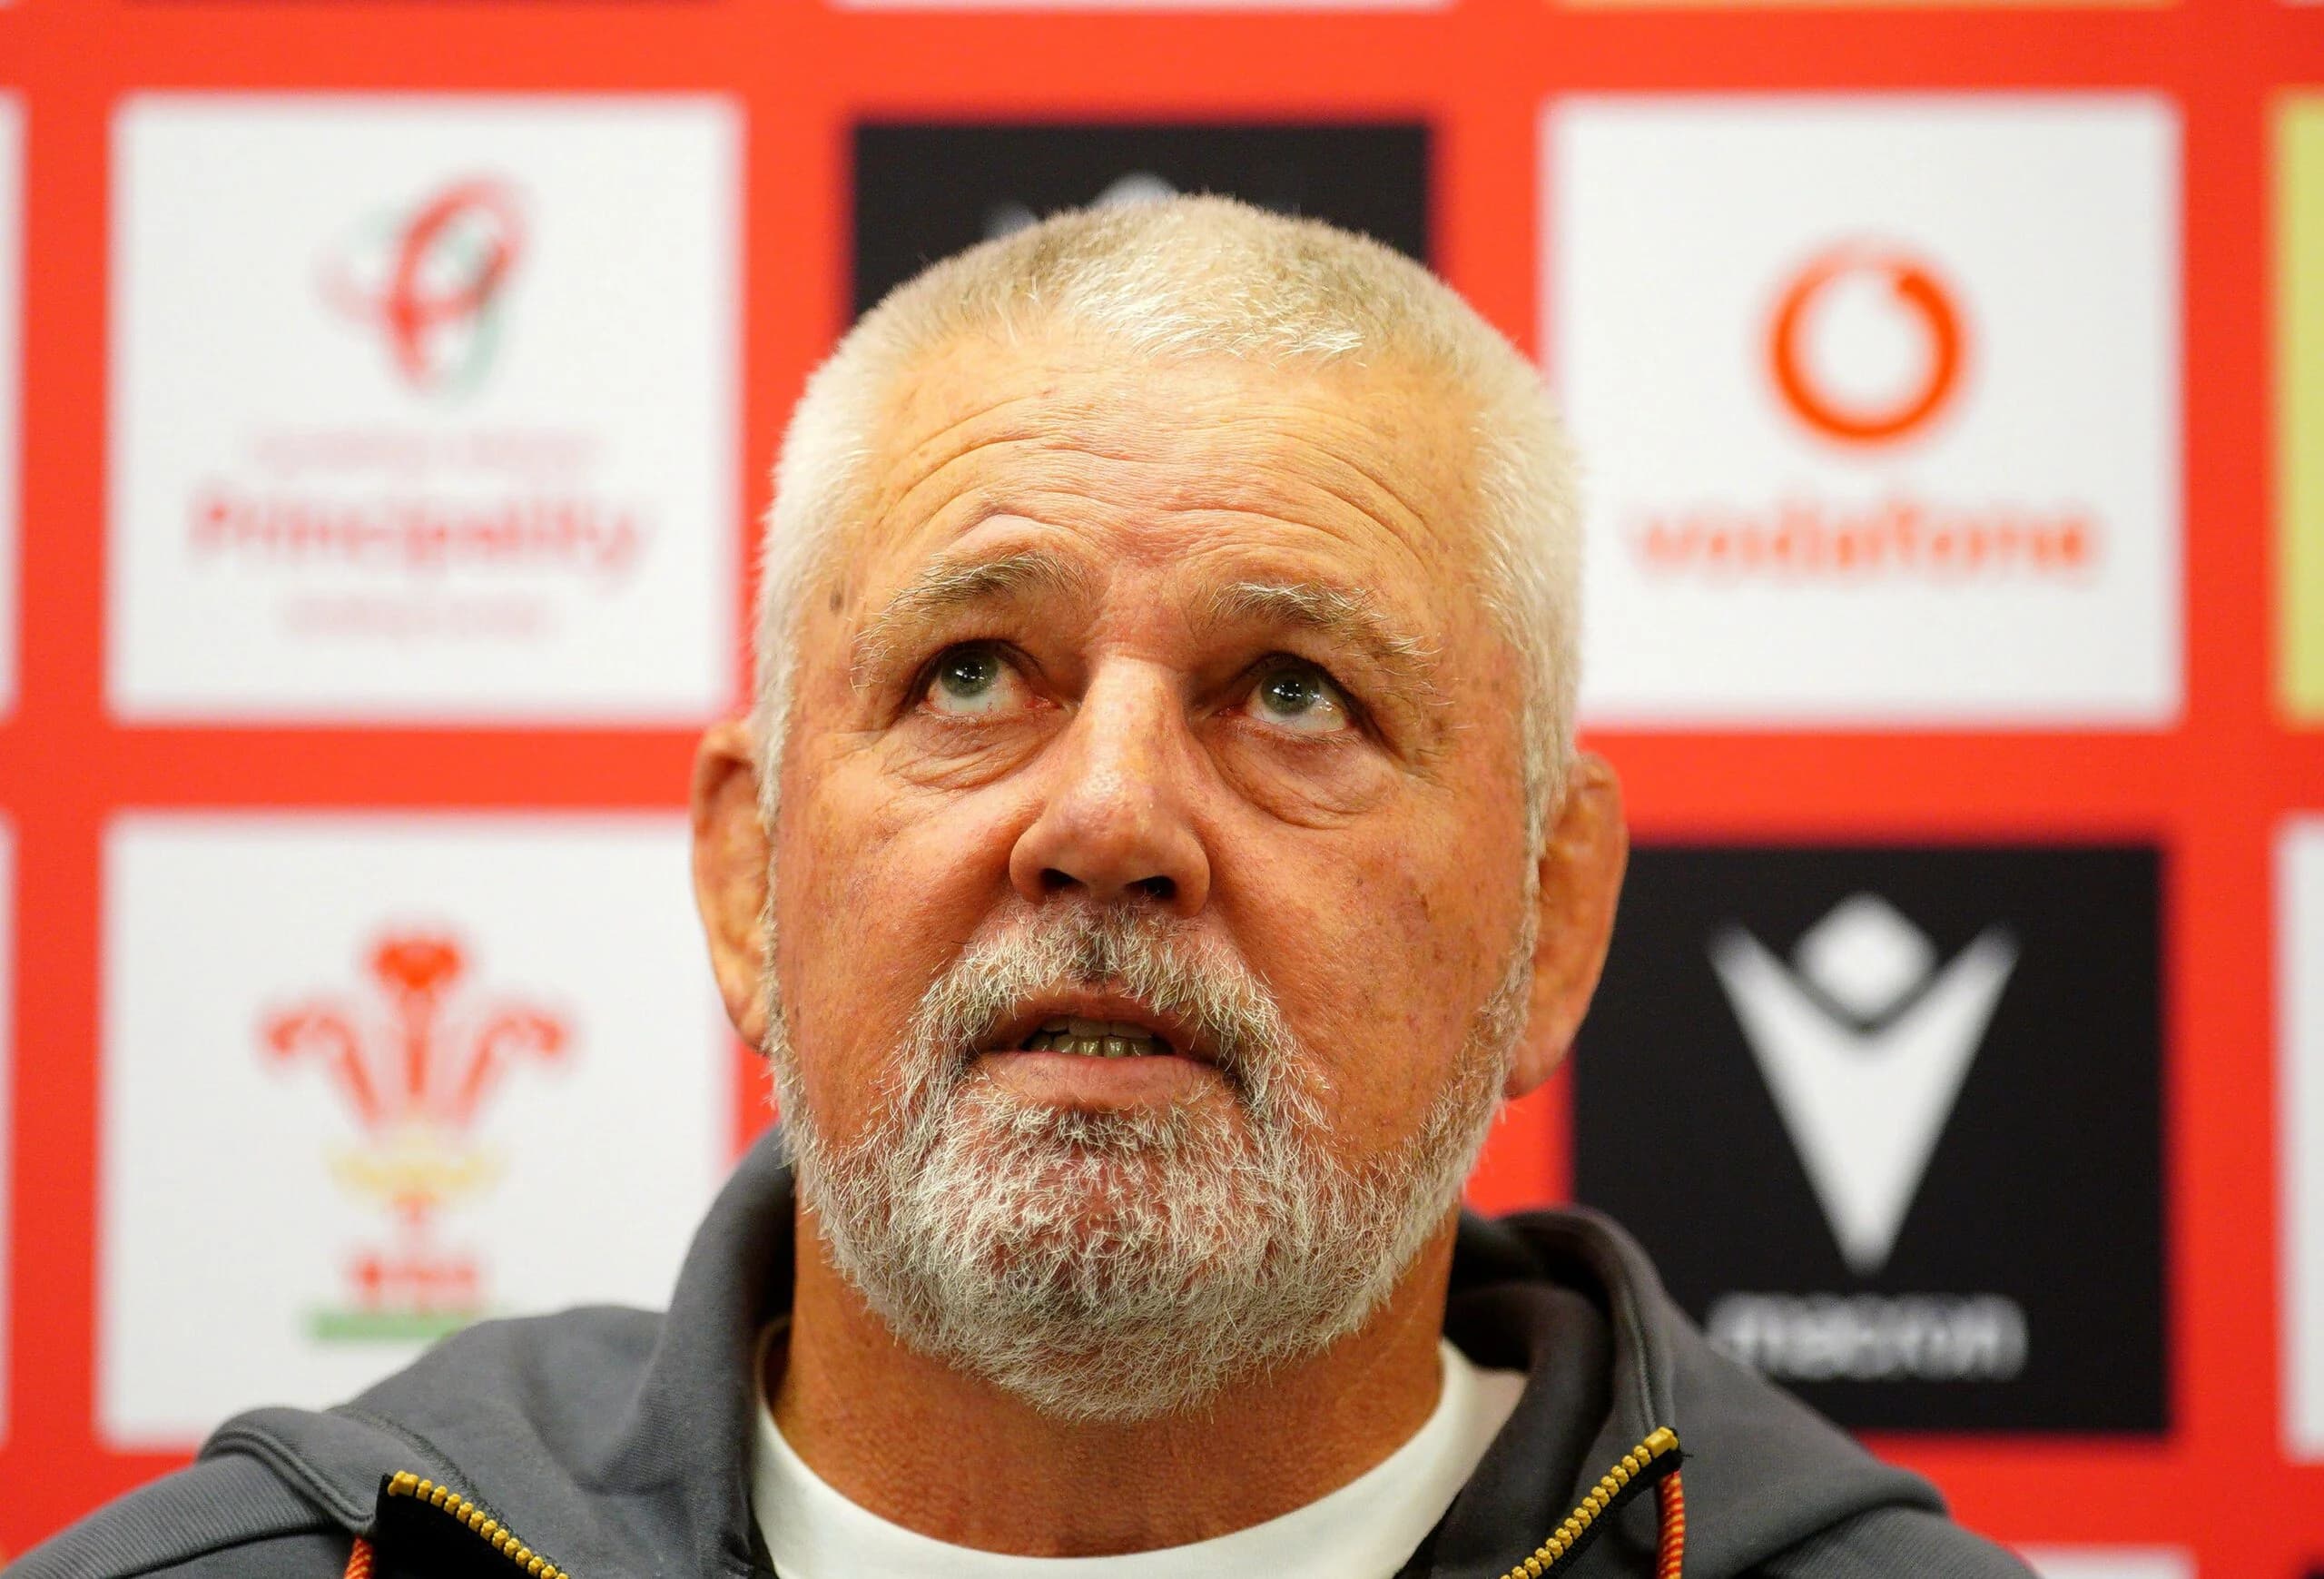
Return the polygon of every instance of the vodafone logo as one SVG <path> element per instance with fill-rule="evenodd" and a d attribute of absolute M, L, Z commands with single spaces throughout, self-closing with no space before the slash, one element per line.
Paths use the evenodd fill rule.
<path fill-rule="evenodd" d="M 1900 483 L 1876 499 L 1792 489 L 1774 501 L 1705 502 L 1643 513 L 1629 534 L 1640 564 L 1652 575 L 1856 582 L 1885 577 L 1955 584 L 2003 579 L 2069 581 L 2087 576 L 2100 552 L 2102 527 L 2085 508 L 2006 498 L 1965 499 Z M 1781 276 L 1764 336 L 1765 370 L 1779 407 L 1792 422 L 1857 464 L 1886 461 L 1925 436 L 1961 398 L 1970 341 L 1961 294 L 1925 257 L 1903 247 L 1853 240 L 1823 249 Z"/>
<path fill-rule="evenodd" d="M 473 178 L 445 186 L 404 215 L 366 227 L 360 242 L 334 254 L 325 264 L 322 290 L 331 305 L 348 317 L 380 331 L 398 372 L 410 387 L 426 392 L 461 392 L 475 387 L 490 363 L 505 288 L 524 248 L 524 224 L 515 196 L 503 183 Z"/>
<path fill-rule="evenodd" d="M 1563 96 L 1543 107 L 1541 169 L 1543 342 L 1593 482 L 1585 569 L 1594 609 L 1582 656 L 1584 719 L 1615 727 L 1965 727 L 2043 722 L 2168 726 L 2181 708 L 2183 627 L 2179 113 L 2165 94 L 1619 94 Z"/>
<path fill-rule="evenodd" d="M 1964 318 L 1955 298 L 1929 264 L 1908 252 L 1851 242 L 1819 254 L 1792 277 L 1782 291 L 1768 332 L 1768 359 L 1774 382 L 1787 410 L 1813 432 L 1843 445 L 1879 446 L 1907 439 L 1931 422 L 1951 401 L 1959 389 L 1965 355 Z M 1840 291 L 1866 286 L 1881 293 L 1890 311 L 1908 321 L 1923 344 L 1919 368 L 1898 390 L 1872 397 L 1837 389 L 1812 354 L 1821 312 Z"/>

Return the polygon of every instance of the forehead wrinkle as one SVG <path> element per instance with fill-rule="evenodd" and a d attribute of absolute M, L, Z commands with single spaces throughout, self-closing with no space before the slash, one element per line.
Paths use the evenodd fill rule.
<path fill-rule="evenodd" d="M 965 339 L 939 349 L 903 386 L 910 392 L 889 409 L 881 424 L 891 458 L 874 518 L 897 506 L 941 470 L 977 450 L 1010 442 L 1038 442 L 1076 426 L 1122 427 L 1126 402 L 1105 388 L 1076 388 L 1076 379 L 1120 370 L 1116 365 L 1067 353 L 1067 348 L 1050 347 L 1036 364 L 1022 361 L 1023 347 L 1000 348 Z M 966 410 L 960 410 L 958 394 L 964 387 L 978 390 Z M 927 426 L 931 410 L 942 419 Z"/>
<path fill-rule="evenodd" d="M 987 559 L 940 558 L 921 567 L 866 625 L 851 644 L 850 684 L 860 690 L 897 646 L 903 633 L 967 607 L 1016 597 L 1035 590 L 1068 596 L 1084 590 L 1088 580 L 1085 569 L 1051 549 L 1026 548 Z"/>
<path fill-rule="evenodd" d="M 1336 403 L 1260 400 L 1184 429 L 1142 422 L 1126 429 L 1127 447 L 1108 447 L 1078 435 L 1052 448 L 1068 448 L 1094 458 L 1161 469 L 1179 467 L 1188 474 L 1177 493 L 1189 501 L 1202 499 L 1229 508 L 1275 505 L 1305 491 L 1344 506 L 1410 542 L 1444 532 L 1418 496 L 1430 490 L 1426 479 L 1415 476 L 1395 480 L 1399 448 L 1411 440 L 1387 433 Z"/>
<path fill-rule="evenodd" d="M 1087 444 L 1079 436 L 1049 432 L 988 439 L 961 448 L 890 497 L 888 529 L 919 533 L 966 516 L 966 525 L 994 513 L 1021 513 L 1043 518 L 1129 521 L 1154 512 L 1269 520 L 1318 529 L 1344 541 L 1356 520 L 1366 523 L 1413 558 L 1413 568 L 1423 572 L 1456 547 L 1457 533 L 1431 518 L 1372 472 L 1325 446 L 1300 444 L 1295 459 L 1277 433 L 1252 444 L 1246 434 L 1214 430 L 1196 437 L 1217 453 L 1200 455 L 1188 444 L 1168 458 L 1124 453 Z M 1044 499 L 1040 509 L 1023 501 Z"/>
<path fill-rule="evenodd" d="M 1068 335 L 1018 344 L 967 333 L 931 348 L 896 385 L 873 448 L 881 475 L 859 498 L 857 520 L 889 533 L 915 533 L 956 514 L 963 495 L 995 497 L 1032 487 L 1081 491 L 1098 509 L 1215 506 L 1301 518 L 1346 508 L 1375 524 L 1415 556 L 1423 570 L 1465 548 L 1461 531 L 1472 503 L 1462 440 L 1472 437 L 1460 409 L 1465 402 L 1424 369 L 1262 369 L 1126 359 L 1118 349 Z"/>
<path fill-rule="evenodd" d="M 867 503 L 864 518 L 877 523 L 907 506 L 912 496 L 961 460 L 997 445 L 1022 441 L 1043 431 L 1037 419 L 1024 415 L 1024 409 L 1039 403 L 1044 396 L 1039 391 L 993 400 L 957 417 L 914 440 L 885 468 L 885 475 Z"/>
<path fill-rule="evenodd" d="M 1291 395 L 1246 388 L 1228 408 L 1208 401 L 1199 413 L 1152 402 L 1142 390 L 1077 387 L 1060 368 L 1033 388 L 989 397 L 890 449 L 894 457 L 872 516 L 892 511 L 958 464 L 1078 459 L 1096 476 L 1119 469 L 1187 472 L 1184 489 L 1229 487 L 1246 480 L 1295 479 L 1411 537 L 1444 530 L 1415 495 L 1438 491 L 1424 475 L 1395 476 L 1413 469 L 1395 463 L 1420 436 L 1368 419 L 1369 404 L 1326 388 Z M 909 428 L 909 416 L 900 412 L 890 429 Z"/>

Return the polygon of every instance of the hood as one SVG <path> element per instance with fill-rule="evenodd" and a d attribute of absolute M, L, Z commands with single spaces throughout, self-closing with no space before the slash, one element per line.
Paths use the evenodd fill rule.
<path fill-rule="evenodd" d="M 1573 1209 L 1518 1214 L 1492 1221 L 1464 1216 L 1455 1246 L 1445 1334 L 1477 1363 L 1526 1371 L 1529 1382 L 1516 1409 L 1436 1531 L 1413 1579 L 1500 1579 L 1581 1505 L 1606 1471 L 1664 1428 L 1676 1436 L 1684 1458 L 1685 1573 L 1689 1579 L 1728 1579 L 1856 1516 L 1886 1508 L 1941 1515 L 1943 1501 L 1925 1480 L 1874 1458 L 1835 1426 L 1715 1348 L 1669 1298 L 1642 1248 L 1609 1219 Z M 1655 1572 L 1656 1499 L 1633 1498 L 1569 1570 L 1578 1578 Z M 1559 1347 L 1594 1344 L 1595 1396 L 1578 1397 Z M 1593 1424 L 1578 1455 L 1565 1442 L 1578 1417 Z M 1541 1466 L 1579 1463 L 1577 1474 L 1545 1476 Z"/>
<path fill-rule="evenodd" d="M 770 1133 L 743 1159 L 696 1234 L 665 1317 L 607 1307 L 475 1326 L 441 1342 L 405 1370 L 330 1411 L 261 1409 L 228 1421 L 202 1448 L 203 1461 L 254 1460 L 352 1534 L 374 1534 L 419 1491 L 510 1550 L 519 1541 L 573 1579 L 755 1574 L 746 1460 L 757 1405 L 752 1350 L 758 1329 L 781 1312 L 791 1285 L 794 1197 L 777 1135 Z M 1501 1579 L 1564 1525 L 1609 1471 L 1659 1431 L 1674 1432 L 1683 1448 L 1689 1579 L 1723 1579 L 1874 1508 L 1942 1510 L 1925 1481 L 1876 1461 L 1825 1420 L 1713 1350 L 1668 1297 L 1642 1251 L 1615 1225 L 1585 1211 L 1553 1211 L 1461 1224 L 1445 1332 L 1480 1365 L 1526 1370 L 1529 1384 L 1512 1417 L 1407 1574 L 1420 1579 Z M 1597 1522 L 1591 1544 L 1556 1571 L 1583 1579 L 1652 1572 L 1657 1499 L 1630 1495 Z M 1577 1344 L 1592 1355 L 1586 1386 L 1575 1386 Z"/>

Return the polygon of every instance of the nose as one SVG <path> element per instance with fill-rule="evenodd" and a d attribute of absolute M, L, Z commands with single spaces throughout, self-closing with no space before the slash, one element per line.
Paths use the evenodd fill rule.
<path fill-rule="evenodd" d="M 1094 678 L 1068 727 L 1050 746 L 1053 774 L 1040 810 L 1010 851 L 1009 872 L 1013 887 L 1031 903 L 1068 893 L 1108 903 L 1136 897 L 1155 900 L 1180 917 L 1197 913 L 1207 901 L 1210 875 L 1206 849 L 1188 810 L 1196 750 L 1175 685 L 1159 670 L 1104 669 Z"/>

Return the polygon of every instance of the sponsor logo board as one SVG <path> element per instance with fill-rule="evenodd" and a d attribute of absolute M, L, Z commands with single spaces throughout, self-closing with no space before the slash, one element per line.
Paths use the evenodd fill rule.
<path fill-rule="evenodd" d="M 1641 849 L 1631 865 L 1616 945 L 1576 1056 L 1576 1194 L 1622 1220 L 1654 1254 L 1668 1285 L 1719 1346 L 1854 1427 L 1915 1429 L 2154 1431 L 2164 1426 L 2156 854 L 2140 848 L 1669 848 Z"/>
<path fill-rule="evenodd" d="M 1610 725 L 2165 725 L 2181 707 L 2176 114 L 2143 95 L 1992 96 L 1945 99 L 1583 97 L 1556 102 L 1544 116 L 1545 345 L 1590 476 L 1583 709 Z"/>
<path fill-rule="evenodd" d="M 131 99 L 116 118 L 110 697 L 127 719 L 318 718 L 625 723 L 704 717 L 728 699 L 734 551 L 737 130 L 728 106 L 713 99 L 346 99 L 147 95 Z"/>
<path fill-rule="evenodd" d="M 1187 191 L 1232 195 L 1264 207 L 1319 218 L 1373 236 L 1417 258 L 1426 259 L 1428 130 L 1418 124 L 1107 124 L 869 123 L 855 130 L 855 306 L 859 313 L 933 261 L 1064 208 L 1135 202 Z"/>
<path fill-rule="evenodd" d="M 270 1400 L 318 1406 L 347 1396 L 446 1332 L 479 1317 L 606 1300 L 658 1307 L 729 1152 L 730 1042 L 709 988 L 688 900 L 686 830 L 677 817 L 261 817 L 135 814 L 115 823 L 107 840 L 100 1419 L 116 1446 L 182 1446 L 237 1409 Z"/>
<path fill-rule="evenodd" d="M 2277 915 L 2283 1272 L 2285 1442 L 2288 1456 L 2305 1463 L 2324 1460 L 2324 814 L 2290 819 L 2280 834 L 2277 851 Z"/>
<path fill-rule="evenodd" d="M 2324 96 L 2289 97 L 2280 109 L 2277 130 L 2279 356 L 2278 464 L 2280 469 L 2280 660 L 2286 713 L 2304 724 L 2324 723 Z"/>
<path fill-rule="evenodd" d="M 22 111 L 15 96 L 0 93 L 0 719 L 13 711 L 16 686 L 19 558 L 17 521 L 21 507 L 19 488 L 23 224 Z"/>
<path fill-rule="evenodd" d="M 2197 1579 L 2197 1566 L 2191 1554 L 2171 1548 L 2065 1546 L 2024 1547 L 2020 1554 L 2043 1579 Z"/>

